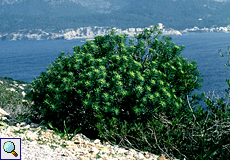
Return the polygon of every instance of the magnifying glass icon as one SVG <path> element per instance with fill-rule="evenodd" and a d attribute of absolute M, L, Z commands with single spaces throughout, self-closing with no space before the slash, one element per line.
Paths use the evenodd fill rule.
<path fill-rule="evenodd" d="M 13 150 L 15 150 L 15 146 L 13 142 L 9 141 L 8 141 L 4 143 L 3 147 L 5 152 L 10 153 L 11 153 L 16 157 L 19 155 Z"/>

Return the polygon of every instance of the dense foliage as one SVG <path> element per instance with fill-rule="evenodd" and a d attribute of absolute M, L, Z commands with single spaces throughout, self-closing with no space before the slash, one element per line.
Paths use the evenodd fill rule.
<path fill-rule="evenodd" d="M 31 94 L 35 103 L 36 109 L 40 111 L 39 115 L 44 115 L 49 121 L 52 116 L 54 117 L 53 123 L 59 124 L 73 113 L 73 117 L 69 119 L 69 125 L 72 118 L 84 124 L 92 119 L 90 123 L 97 122 L 92 115 L 93 112 L 103 113 L 102 115 L 118 116 L 126 120 L 131 121 L 134 119 L 133 115 L 141 115 L 144 113 L 151 117 L 152 112 L 158 113 L 163 111 L 176 110 L 172 113 L 170 112 L 169 116 L 175 116 L 180 107 L 183 102 L 183 95 L 198 87 L 198 83 L 200 80 L 196 78 L 199 74 L 196 69 L 195 62 L 189 63 L 183 58 L 178 56 L 182 49 L 171 43 L 168 38 L 163 37 L 163 41 L 157 39 L 157 37 L 151 37 L 156 33 L 155 28 L 150 31 L 145 30 L 143 34 L 136 37 L 136 40 L 130 39 L 126 45 L 127 35 L 115 35 L 113 29 L 110 35 L 95 37 L 95 40 L 86 42 L 82 47 L 74 47 L 75 52 L 73 56 L 63 57 L 63 52 L 58 58 L 48 69 L 47 73 L 42 72 L 40 77 L 32 83 L 34 90 Z M 91 114 L 88 118 L 81 118 L 86 116 L 84 110 L 87 114 Z M 157 109 L 149 106 L 163 106 Z M 145 60 L 140 59 L 147 53 Z M 79 126 L 79 123 L 71 126 Z"/>
<path fill-rule="evenodd" d="M 88 41 L 80 47 L 75 45 L 73 55 L 64 56 L 63 52 L 58 56 L 56 60 L 47 68 L 47 72 L 42 72 L 39 78 L 33 81 L 31 86 L 33 89 L 29 95 L 34 104 L 31 109 L 33 112 L 33 121 L 37 122 L 44 121 L 51 124 L 59 129 L 64 129 L 67 125 L 71 132 L 81 127 L 82 133 L 91 138 L 100 138 L 109 142 L 131 148 L 148 151 L 157 154 L 163 153 L 169 157 L 185 158 L 192 159 L 207 159 L 215 156 L 219 158 L 222 153 L 220 149 L 229 144 L 227 128 L 222 127 L 228 122 L 229 113 L 227 108 L 222 99 L 218 99 L 215 105 L 210 98 L 206 98 L 207 110 L 205 110 L 198 105 L 198 101 L 202 99 L 204 95 L 190 95 L 193 90 L 201 87 L 200 83 L 202 80 L 196 66 L 196 61 L 189 62 L 185 59 L 179 56 L 183 49 L 183 46 L 179 47 L 172 43 L 170 37 L 161 36 L 159 32 L 155 26 L 149 30 L 145 29 L 142 33 L 132 38 L 127 37 L 127 35 L 116 35 L 112 29 L 109 35 L 101 36 L 96 36 L 93 41 Z"/>

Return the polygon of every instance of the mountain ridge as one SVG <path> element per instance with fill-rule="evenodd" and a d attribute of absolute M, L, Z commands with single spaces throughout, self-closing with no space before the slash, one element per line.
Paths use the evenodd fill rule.
<path fill-rule="evenodd" d="M 56 33 L 62 30 L 69 29 L 77 29 L 83 27 L 96 26 L 113 28 L 114 27 L 124 30 L 130 28 L 142 28 L 163 23 L 168 28 L 172 28 L 176 30 L 184 30 L 187 28 L 199 27 L 197 28 L 210 28 L 213 26 L 222 27 L 230 25 L 230 0 L 164 0 L 164 4 L 161 0 L 144 0 L 146 1 L 133 0 L 55 0 L 0 0 L 0 33 L 1 35 L 13 33 L 23 30 L 38 30 L 40 29 L 45 31 L 52 30 Z"/>

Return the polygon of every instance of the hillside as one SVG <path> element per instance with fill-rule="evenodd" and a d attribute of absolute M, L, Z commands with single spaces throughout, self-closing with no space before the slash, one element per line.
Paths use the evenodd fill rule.
<path fill-rule="evenodd" d="M 115 27 L 125 29 L 133 27 L 136 28 L 140 27 L 141 28 L 147 27 L 154 24 L 163 23 L 168 28 L 172 28 L 178 30 L 182 30 L 188 28 L 192 28 L 196 26 L 200 28 L 204 27 L 209 28 L 215 25 L 220 27 L 224 27 L 230 24 L 230 17 L 229 19 L 230 11 L 230 0 L 224 0 L 164 0 L 164 4 L 161 0 L 146 0 L 142 1 L 136 0 L 88 0 L 12 0 L 0 0 L 0 34 L 16 32 L 22 30 L 36 30 L 34 29 L 51 30 L 56 33 L 61 30 L 71 28 L 76 29 L 76 28 L 93 26 L 106 27 Z"/>

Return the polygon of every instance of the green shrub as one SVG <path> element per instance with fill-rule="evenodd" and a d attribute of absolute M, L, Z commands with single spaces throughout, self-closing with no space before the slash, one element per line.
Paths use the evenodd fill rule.
<path fill-rule="evenodd" d="M 147 149 L 155 153 L 164 153 L 168 157 L 173 158 L 177 158 L 181 159 L 185 158 L 189 160 L 191 159 L 198 160 L 206 160 L 229 159 L 230 157 L 230 132 L 229 134 L 230 126 L 229 118 L 230 114 L 230 110 L 229 105 L 225 102 L 223 98 L 215 98 L 216 102 L 211 97 L 206 95 L 206 98 L 204 99 L 207 109 L 205 110 L 201 106 L 191 105 L 188 100 L 189 109 L 185 116 L 178 115 L 178 116 L 171 120 L 162 113 L 160 116 L 156 116 L 156 118 L 148 122 L 145 128 L 141 128 L 136 137 L 141 137 L 139 141 L 146 142 L 142 144 L 149 147 Z M 125 137 L 129 137 L 127 134 Z"/>
<path fill-rule="evenodd" d="M 230 114 L 230 108 L 228 103 L 229 99 L 230 81 L 226 79 L 226 82 L 229 86 L 224 97 L 218 98 L 213 93 L 212 97 L 209 95 L 205 95 L 205 100 L 203 92 L 199 97 L 196 94 L 192 95 L 190 103 L 189 95 L 185 95 L 188 103 L 183 105 L 186 112 L 178 112 L 177 116 L 173 117 L 168 117 L 169 113 L 163 112 L 153 116 L 147 123 L 143 123 L 140 121 L 129 123 L 114 118 L 107 123 L 105 122 L 98 126 L 102 128 L 103 132 L 102 133 L 104 138 L 114 144 L 118 144 L 123 147 L 132 148 L 143 151 L 148 151 L 157 154 L 164 154 L 171 159 L 175 158 L 184 159 L 211 160 L 230 159 L 230 120 L 229 122 Z M 198 105 L 198 101 L 203 101 L 206 105 L 205 109 Z M 227 52 L 228 56 L 230 52 Z"/>
<path fill-rule="evenodd" d="M 110 126 L 110 122 L 115 123 L 116 121 L 125 122 L 132 124 L 141 122 L 144 126 L 147 122 L 162 113 L 170 119 L 180 116 L 185 115 L 188 110 L 185 106 L 186 98 L 194 89 L 201 87 L 199 83 L 202 79 L 198 76 L 201 74 L 197 71 L 196 62 L 194 61 L 190 63 L 185 59 L 179 56 L 183 49 L 183 46 L 179 47 L 170 41 L 170 37 L 161 36 L 155 25 L 155 27 L 148 30 L 146 29 L 140 34 L 128 39 L 128 35 L 116 35 L 113 29 L 110 34 L 103 36 L 96 36 L 94 40 L 88 41 L 83 45 L 74 47 L 74 52 L 72 56 L 64 57 L 63 51 L 58 58 L 48 68 L 47 72 L 42 72 L 39 78 L 32 82 L 33 91 L 31 91 L 30 96 L 34 103 L 33 109 L 38 121 L 51 122 L 54 127 L 63 128 L 64 120 L 67 127 L 71 126 L 72 132 L 79 127 L 83 128 L 82 133 L 89 137 L 93 134 L 102 137 L 104 132 L 104 126 L 107 126 L 111 131 L 117 128 L 114 126 Z M 131 131 L 133 137 L 137 133 Z M 124 133 L 119 130 L 120 135 Z"/>

